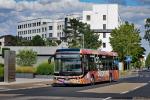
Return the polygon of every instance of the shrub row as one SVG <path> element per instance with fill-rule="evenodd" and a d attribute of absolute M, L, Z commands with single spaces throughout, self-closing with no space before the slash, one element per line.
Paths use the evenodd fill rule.
<path fill-rule="evenodd" d="M 47 63 L 49 62 L 43 62 L 45 63 L 41 63 L 37 68 L 36 74 L 43 75 L 49 75 L 54 73 L 54 64 L 53 63 L 49 64 Z"/>
<path fill-rule="evenodd" d="M 54 72 L 54 64 L 53 63 L 49 64 L 47 63 L 49 62 L 44 62 L 40 64 L 36 67 L 28 66 L 21 66 L 16 68 L 16 72 L 19 73 L 32 73 L 40 75 L 52 75 Z"/>
<path fill-rule="evenodd" d="M 16 70 L 17 73 L 35 73 L 36 72 L 36 68 L 29 66 L 20 66 L 22 67 L 17 67 Z"/>
<path fill-rule="evenodd" d="M 1 67 L 0 65 L 0 77 L 3 77 L 4 75 L 4 67 Z"/>

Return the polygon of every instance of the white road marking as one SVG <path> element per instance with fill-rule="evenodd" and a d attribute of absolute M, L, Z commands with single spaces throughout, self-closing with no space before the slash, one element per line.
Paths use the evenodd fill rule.
<path fill-rule="evenodd" d="M 144 86 L 148 84 L 149 83 L 146 83 L 140 86 L 138 86 L 129 91 L 125 91 L 119 94 L 125 94 L 129 92 L 133 91 Z"/>
<path fill-rule="evenodd" d="M 128 92 L 132 91 L 136 89 L 144 86 L 148 84 L 146 83 L 117 83 L 119 84 L 115 84 L 102 87 L 95 88 L 89 89 L 78 91 L 79 92 L 83 92 L 90 93 L 88 92 L 93 93 L 116 93 L 121 94 L 119 93 L 124 94 Z"/>
<path fill-rule="evenodd" d="M 38 88 L 52 86 L 50 85 L 45 85 L 47 86 L 42 86 L 38 87 L 40 86 L 35 86 L 23 88 L 12 89 L 8 89 L 4 88 L 5 89 L 0 90 L 2 92 L 7 91 L 20 90 L 31 89 Z"/>
<path fill-rule="evenodd" d="M 113 97 L 109 97 L 102 99 L 103 100 L 108 100 L 112 98 Z"/>
<path fill-rule="evenodd" d="M 130 91 L 125 91 L 121 93 L 119 94 L 125 94 L 129 92 Z"/>

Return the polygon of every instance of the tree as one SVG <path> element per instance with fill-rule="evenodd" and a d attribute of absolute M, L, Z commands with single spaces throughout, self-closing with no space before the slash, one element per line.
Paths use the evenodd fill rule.
<path fill-rule="evenodd" d="M 46 39 L 45 44 L 47 46 L 58 46 L 61 42 L 61 40 L 58 40 Z"/>
<path fill-rule="evenodd" d="M 146 59 L 145 64 L 146 67 L 150 67 L 150 53 L 149 53 Z"/>
<path fill-rule="evenodd" d="M 36 52 L 32 50 L 20 50 L 16 57 L 17 57 L 17 64 L 23 66 L 31 66 L 37 62 L 37 52 Z"/>
<path fill-rule="evenodd" d="M 111 46 L 112 44 L 113 51 L 119 52 L 118 53 L 121 61 L 124 61 L 125 56 L 129 55 L 132 56 L 133 62 L 138 61 L 139 55 L 140 57 L 143 53 L 144 55 L 144 50 L 146 50 L 142 47 L 141 46 L 141 38 L 139 34 L 140 34 L 140 31 L 136 28 L 135 28 L 134 24 L 129 24 L 128 22 L 124 22 L 126 23 L 122 25 L 117 29 L 114 29 L 111 34 L 110 41 Z"/>
<path fill-rule="evenodd" d="M 96 49 L 101 46 L 101 41 L 98 40 L 99 38 L 98 34 L 94 34 L 94 32 L 90 30 L 90 29 L 89 25 L 86 24 L 79 21 L 80 20 L 74 19 L 70 19 L 69 24 L 71 25 L 68 25 L 64 30 L 65 35 L 66 33 L 66 42 L 67 42 L 69 47 L 72 48 L 81 48 L 83 44 L 83 35 L 84 37 L 84 47 L 87 48 Z"/>
<path fill-rule="evenodd" d="M 31 45 L 34 46 L 45 46 L 45 41 L 40 37 L 42 36 L 37 35 L 36 36 L 35 35 L 31 41 Z"/>
<path fill-rule="evenodd" d="M 147 18 L 146 21 L 145 28 L 145 32 L 144 39 L 148 41 L 149 41 L 149 45 L 150 43 L 150 18 Z"/>

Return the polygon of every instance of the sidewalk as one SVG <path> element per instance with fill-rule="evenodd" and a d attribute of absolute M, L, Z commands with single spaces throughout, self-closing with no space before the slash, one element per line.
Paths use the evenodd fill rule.
<path fill-rule="evenodd" d="M 17 81 L 8 83 L 6 82 L 0 82 L 0 86 L 5 86 L 12 85 L 25 84 L 30 84 L 35 83 L 33 84 L 38 83 L 51 83 L 52 81 L 52 79 L 43 79 L 35 78 L 31 79 L 25 78 L 16 78 L 16 80 Z"/>
<path fill-rule="evenodd" d="M 119 75 L 121 79 L 132 77 L 137 77 L 138 76 L 138 72 L 130 71 L 121 71 L 120 70 Z"/>

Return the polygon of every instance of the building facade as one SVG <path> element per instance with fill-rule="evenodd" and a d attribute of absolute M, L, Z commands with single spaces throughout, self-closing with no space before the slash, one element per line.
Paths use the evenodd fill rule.
<path fill-rule="evenodd" d="M 58 39 L 58 40 L 62 37 L 64 37 L 64 31 L 63 33 L 64 25 L 65 24 L 63 19 L 52 20 L 50 19 L 42 18 L 39 18 L 35 19 L 29 20 L 18 22 L 17 29 L 17 34 L 18 36 L 26 39 L 27 40 L 32 40 L 33 37 L 37 35 L 40 35 L 42 38 L 47 39 L 45 38 L 54 39 Z"/>
<path fill-rule="evenodd" d="M 83 18 L 82 22 L 89 24 L 92 31 L 93 29 L 94 33 L 99 34 L 99 39 L 102 40 L 102 45 L 99 49 L 106 51 L 112 51 L 112 49 L 109 38 L 110 38 L 110 35 L 113 29 L 117 28 L 120 24 L 121 22 L 118 12 L 118 5 L 116 4 L 101 4 L 97 5 L 93 5 L 93 7 L 91 11 L 83 11 Z"/>

